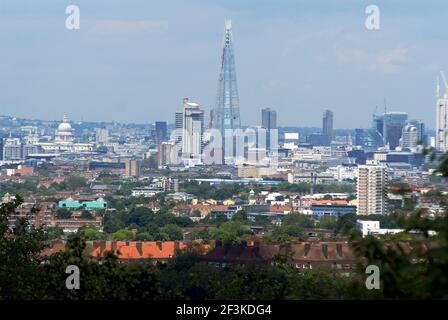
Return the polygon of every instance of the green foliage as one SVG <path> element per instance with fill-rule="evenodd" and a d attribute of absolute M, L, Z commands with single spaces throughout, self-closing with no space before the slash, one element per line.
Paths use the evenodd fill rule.
<path fill-rule="evenodd" d="M 95 216 L 90 212 L 85 210 L 81 213 L 80 218 L 85 219 L 95 219 Z"/>
<path fill-rule="evenodd" d="M 355 192 L 354 184 L 315 184 L 312 186 L 315 193 L 350 193 Z M 295 192 L 304 194 L 310 192 L 311 187 L 311 183 L 302 183 L 292 184 L 287 182 L 283 182 L 278 185 L 272 187 L 270 191 L 277 192 L 283 191 L 290 192 Z"/>
<path fill-rule="evenodd" d="M 238 210 L 233 216 L 232 220 L 237 221 L 239 221 L 243 223 L 247 222 L 247 215 L 245 211 L 243 210 Z"/>
<path fill-rule="evenodd" d="M 396 223 L 407 231 L 394 241 L 388 239 L 378 239 L 371 236 L 361 239 L 357 236 L 353 235 L 356 252 L 361 256 L 367 258 L 368 264 L 377 265 L 381 272 L 381 292 L 382 298 L 391 299 L 448 299 L 448 254 L 448 215 L 445 209 L 445 213 L 434 218 L 423 217 L 419 211 L 413 213 L 412 217 L 395 217 Z M 443 176 L 448 176 L 448 169 L 442 160 L 439 169 Z M 435 236 L 430 237 L 430 231 L 437 232 Z M 444 159 L 448 159 L 445 154 Z"/>
<path fill-rule="evenodd" d="M 192 250 L 156 267 L 149 263 L 132 265 L 119 263 L 117 257 L 110 253 L 101 259 L 101 263 L 91 257 L 83 239 L 97 236 L 97 230 L 83 227 L 76 236 L 69 238 L 67 249 L 45 258 L 42 254 L 49 233 L 33 227 L 25 219 L 19 219 L 12 230 L 7 220 L 24 200 L 18 195 L 15 201 L 0 205 L 0 299 L 124 300 L 129 299 L 368 299 L 372 298 L 395 299 L 448 299 L 448 214 L 432 218 L 423 217 L 418 211 L 409 217 L 399 216 L 366 216 L 346 215 L 338 219 L 335 229 L 349 233 L 353 230 L 356 219 L 380 220 L 382 227 L 391 228 L 398 226 L 407 230 L 403 235 L 382 238 L 368 237 L 363 239 L 353 232 L 351 240 L 357 254 L 366 259 L 365 263 L 376 265 L 380 268 L 381 290 L 366 290 L 364 283 L 364 272 L 347 279 L 329 270 L 300 270 L 289 264 L 288 255 L 278 258 L 274 265 L 243 266 L 235 264 L 220 268 L 200 263 L 198 255 Z M 160 214 L 154 214 L 146 210 L 132 208 L 128 211 L 115 213 L 106 212 L 104 218 L 111 230 L 118 225 L 124 226 L 114 231 L 113 237 L 122 240 L 129 240 L 133 238 L 131 227 L 140 229 L 137 236 L 142 239 L 155 235 L 179 236 L 179 228 L 190 223 L 165 211 Z M 252 234 L 241 221 L 228 221 L 202 234 L 224 241 L 227 244 L 235 244 Z M 282 226 L 276 230 L 279 239 L 287 239 L 300 233 L 302 228 L 313 226 L 314 220 L 297 213 L 292 213 L 285 218 Z M 67 290 L 65 283 L 67 276 L 66 269 L 69 264 L 79 266 L 82 281 L 80 290 Z M 320 226 L 335 222 L 320 220 Z M 430 231 L 436 232 L 436 236 L 430 236 Z"/>
<path fill-rule="evenodd" d="M 301 239 L 305 238 L 303 233 L 302 228 L 297 225 L 282 225 L 282 226 L 274 228 L 272 235 L 272 239 L 281 242 L 285 242 L 290 240 L 294 237 L 301 238 Z"/>
<path fill-rule="evenodd" d="M 308 216 L 305 215 L 297 212 L 291 212 L 290 214 L 286 215 L 286 216 L 283 221 L 282 225 L 287 226 L 291 225 L 295 225 L 304 228 L 310 228 L 314 227 L 314 220 Z"/>
<path fill-rule="evenodd" d="M 62 183 L 56 184 L 55 183 L 52 187 L 59 191 L 71 191 L 81 189 L 86 187 L 87 185 L 87 180 L 83 177 L 74 175 L 65 179 Z"/>
<path fill-rule="evenodd" d="M 314 220 L 306 215 L 296 212 L 292 212 L 284 218 L 281 226 L 274 227 L 272 234 L 268 236 L 267 242 L 276 242 L 285 243 L 290 241 L 294 238 L 305 239 L 305 236 L 303 232 L 303 228 L 310 228 L 314 227 Z"/>
<path fill-rule="evenodd" d="M 217 268 L 213 266 L 198 263 L 198 255 L 188 254 L 173 259 L 161 270 L 160 284 L 162 299 L 218 299 L 227 300 L 231 299 L 252 300 L 297 299 L 342 299 L 353 298 L 353 292 L 360 299 L 368 296 L 367 291 L 358 278 L 350 280 L 327 271 L 302 271 L 290 266 L 260 266 L 256 267 L 233 265 L 223 268 Z"/>
<path fill-rule="evenodd" d="M 150 209 L 143 207 L 138 207 L 136 208 L 132 208 L 129 213 L 119 212 L 106 212 L 104 216 L 104 231 L 107 233 L 114 233 L 125 228 L 136 228 L 141 233 L 148 233 L 151 239 L 171 239 L 171 237 L 178 239 L 182 231 L 179 231 L 181 227 L 188 227 L 194 225 L 190 218 L 186 217 L 177 217 L 170 213 L 163 212 L 155 213 Z M 177 226 L 176 231 L 170 234 L 165 233 L 168 230 L 162 230 L 160 229 L 168 225 L 173 225 Z M 174 227 L 169 227 L 168 231 L 173 231 Z M 179 239 L 183 239 L 181 235 Z"/>
<path fill-rule="evenodd" d="M 35 177 L 27 177 L 23 183 L 13 182 L 2 182 L 1 185 L 1 194 L 3 195 L 7 193 L 14 194 L 18 194 L 24 196 L 30 194 L 36 193 L 38 189 L 37 188 L 37 178 Z"/>
<path fill-rule="evenodd" d="M 210 240 L 211 238 L 210 233 L 205 229 L 195 229 L 192 233 L 191 235 L 192 239 L 202 239 L 206 241 Z"/>
<path fill-rule="evenodd" d="M 142 233 L 138 233 L 135 237 L 135 240 L 138 241 L 153 241 L 154 239 L 152 235 L 147 232 L 140 232 Z"/>
<path fill-rule="evenodd" d="M 333 217 L 329 216 L 324 216 L 319 219 L 318 226 L 319 228 L 333 230 L 336 228 L 337 224 L 337 219 Z"/>
<path fill-rule="evenodd" d="M 190 182 L 185 182 L 180 185 L 180 190 L 194 195 L 201 199 L 210 199 L 223 200 L 231 198 L 247 188 L 243 186 L 238 184 L 229 184 L 223 183 L 218 186 L 212 186 L 208 183 L 199 183 L 196 181 L 188 181 Z"/>
<path fill-rule="evenodd" d="M 401 221 L 406 230 L 413 232 L 407 235 L 406 241 L 394 241 L 392 245 L 388 245 L 391 241 L 387 239 L 379 239 L 370 236 L 363 239 L 357 239 L 355 248 L 359 255 L 367 257 L 368 263 L 376 265 L 381 269 L 381 293 L 383 298 L 391 299 L 448 299 L 448 276 L 446 272 L 448 268 L 448 216 L 433 219 L 423 218 L 418 213 L 409 218 Z M 428 230 L 436 231 L 438 236 L 432 237 L 428 236 Z"/>
<path fill-rule="evenodd" d="M 112 234 L 113 241 L 114 240 L 122 241 L 129 240 L 133 240 L 134 236 L 132 232 L 132 231 L 125 229 L 121 229 Z"/>
<path fill-rule="evenodd" d="M 439 165 L 438 172 L 444 177 L 448 177 L 448 154 L 444 154 L 440 159 L 440 163 Z"/>
<path fill-rule="evenodd" d="M 366 289 L 363 278 L 357 277 L 347 278 L 324 269 L 315 271 L 305 270 L 298 277 L 297 272 L 290 267 L 287 270 L 288 286 L 283 299 L 306 300 L 326 300 L 330 299 L 334 300 L 347 299 L 365 299 L 375 297 L 375 292 L 372 292 Z"/>
<path fill-rule="evenodd" d="M 158 239 L 166 241 L 170 241 L 181 240 L 183 239 L 183 234 L 182 229 L 178 226 L 174 224 L 167 224 L 167 225 L 161 228 L 160 228 L 159 232 Z"/>
<path fill-rule="evenodd" d="M 119 179 L 119 175 L 115 174 L 114 174 L 108 170 L 104 170 L 100 172 L 96 180 L 97 183 L 101 184 L 105 184 L 107 185 L 112 184 L 117 180 Z"/>
<path fill-rule="evenodd" d="M 355 213 L 351 214 L 347 214 L 339 217 L 336 223 L 336 231 L 345 234 L 350 234 L 354 232 L 356 227 L 356 220 L 370 220 L 379 221 L 381 228 L 394 229 L 399 227 L 398 222 L 399 218 L 396 214 L 384 215 L 375 214 L 371 215 L 357 215 Z"/>
<path fill-rule="evenodd" d="M 58 208 L 56 212 L 56 215 L 58 219 L 70 219 L 72 215 L 72 211 L 68 209 L 64 208 Z"/>
<path fill-rule="evenodd" d="M 256 217 L 255 215 L 255 220 L 254 224 L 260 226 L 267 226 L 271 225 L 271 221 L 268 217 L 257 215 Z"/>
<path fill-rule="evenodd" d="M 436 190 L 438 189 L 434 190 L 431 190 L 429 191 L 424 195 L 429 196 L 434 196 L 439 197 L 437 196 L 442 196 L 442 192 L 441 194 L 440 190 Z"/>
<path fill-rule="evenodd" d="M 222 243 L 229 244 L 236 244 L 240 243 L 244 236 L 252 234 L 250 230 L 239 221 L 228 221 L 215 228 L 211 228 L 209 231 L 211 239 L 224 241 Z"/>
<path fill-rule="evenodd" d="M 120 216 L 119 214 L 112 212 L 108 212 L 104 215 L 103 224 L 104 222 L 103 228 L 104 232 L 109 233 L 113 233 L 125 227 L 125 224 L 121 221 Z"/>
<path fill-rule="evenodd" d="M 85 227 L 79 229 L 78 232 L 81 237 L 86 240 L 101 240 L 105 238 L 105 235 L 97 229 L 93 227 Z"/>
<path fill-rule="evenodd" d="M 42 229 L 36 228 L 29 224 L 27 220 L 21 218 L 16 224 L 12 231 L 8 225 L 8 217 L 15 212 L 16 208 L 24 202 L 20 196 L 16 196 L 16 200 L 0 205 L 0 300 L 9 299 L 39 299 L 41 292 L 39 289 L 41 282 L 40 274 L 36 272 L 41 264 L 42 260 L 40 253 L 44 248 L 45 233 Z"/>
<path fill-rule="evenodd" d="M 49 240 L 50 239 L 58 238 L 64 235 L 63 230 L 64 229 L 57 227 L 48 227 L 45 231 L 46 234 Z"/>

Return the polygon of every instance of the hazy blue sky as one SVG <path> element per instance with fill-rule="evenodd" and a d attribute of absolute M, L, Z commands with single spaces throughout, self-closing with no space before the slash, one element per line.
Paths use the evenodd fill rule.
<path fill-rule="evenodd" d="M 242 124 L 260 124 L 260 108 L 268 106 L 277 110 L 280 125 L 320 126 L 323 110 L 329 108 L 335 112 L 335 128 L 369 127 L 375 105 L 382 112 L 385 97 L 389 111 L 408 111 L 411 118 L 424 120 L 430 128 L 435 124 L 435 83 L 438 70 L 448 70 L 448 0 L 412 1 L 313 0 L 307 1 L 279 0 L 198 0 L 186 1 L 164 0 L 71 0 L 0 0 L 0 114 L 45 119 L 60 119 L 65 112 L 72 120 L 110 120 L 139 123 L 166 120 L 173 122 L 175 110 L 180 107 L 183 96 L 199 101 L 208 112 L 215 102 L 224 19 L 232 18 Z M 65 7 L 70 4 L 79 5 L 81 13 L 81 30 L 72 31 L 65 29 Z M 368 31 L 363 24 L 366 18 L 365 8 L 369 4 L 377 4 L 381 11 L 381 30 Z"/>

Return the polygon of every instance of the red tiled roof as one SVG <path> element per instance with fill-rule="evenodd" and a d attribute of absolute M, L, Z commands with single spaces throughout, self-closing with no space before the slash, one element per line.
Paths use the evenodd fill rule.
<path fill-rule="evenodd" d="M 143 208 L 144 207 L 151 209 L 160 208 L 160 205 L 156 203 L 152 202 L 150 202 L 146 204 L 143 204 Z"/>
<path fill-rule="evenodd" d="M 41 253 L 41 256 L 44 257 L 48 257 L 58 252 L 61 252 L 65 250 L 65 243 L 64 243 L 61 241 L 54 241 L 50 246 L 45 248 Z"/>
<path fill-rule="evenodd" d="M 174 241 L 129 241 L 103 242 L 94 242 L 94 250 L 89 254 L 93 257 L 102 257 L 106 251 L 115 252 L 119 259 L 168 259 L 173 257 L 176 253 L 176 248 L 180 250 L 184 250 L 188 247 L 185 243 Z"/>

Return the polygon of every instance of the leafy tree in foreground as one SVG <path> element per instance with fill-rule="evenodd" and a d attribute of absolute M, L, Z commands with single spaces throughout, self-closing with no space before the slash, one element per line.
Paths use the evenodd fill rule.
<path fill-rule="evenodd" d="M 33 227 L 26 219 L 18 219 L 12 231 L 9 227 L 8 219 L 23 202 L 23 200 L 20 196 L 16 196 L 16 200 L 0 205 L 0 300 L 5 299 L 38 299 L 40 295 L 40 275 L 37 271 L 42 261 L 41 252 L 44 248 L 45 233 L 42 229 Z"/>
<path fill-rule="evenodd" d="M 399 226 L 405 229 L 405 234 L 390 238 L 380 239 L 369 236 L 361 240 L 358 235 L 354 235 L 354 247 L 359 255 L 367 258 L 369 264 L 377 265 L 380 269 L 381 279 L 381 291 L 383 298 L 390 299 L 448 299 L 448 251 L 448 213 L 445 208 L 445 213 L 434 218 L 424 217 L 420 211 L 416 211 L 408 218 L 397 219 Z M 438 170 L 444 177 L 448 177 L 447 155 L 445 155 Z M 436 236 L 430 236 L 431 232 L 436 232 Z"/>

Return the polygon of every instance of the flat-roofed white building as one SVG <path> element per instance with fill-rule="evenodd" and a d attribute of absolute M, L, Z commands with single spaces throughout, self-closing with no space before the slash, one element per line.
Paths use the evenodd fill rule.
<path fill-rule="evenodd" d="M 380 222 L 378 221 L 366 220 L 357 220 L 356 223 L 356 229 L 362 232 L 362 236 L 365 237 L 368 235 L 378 235 L 395 234 L 405 231 L 402 229 L 384 229 L 380 228 Z"/>

